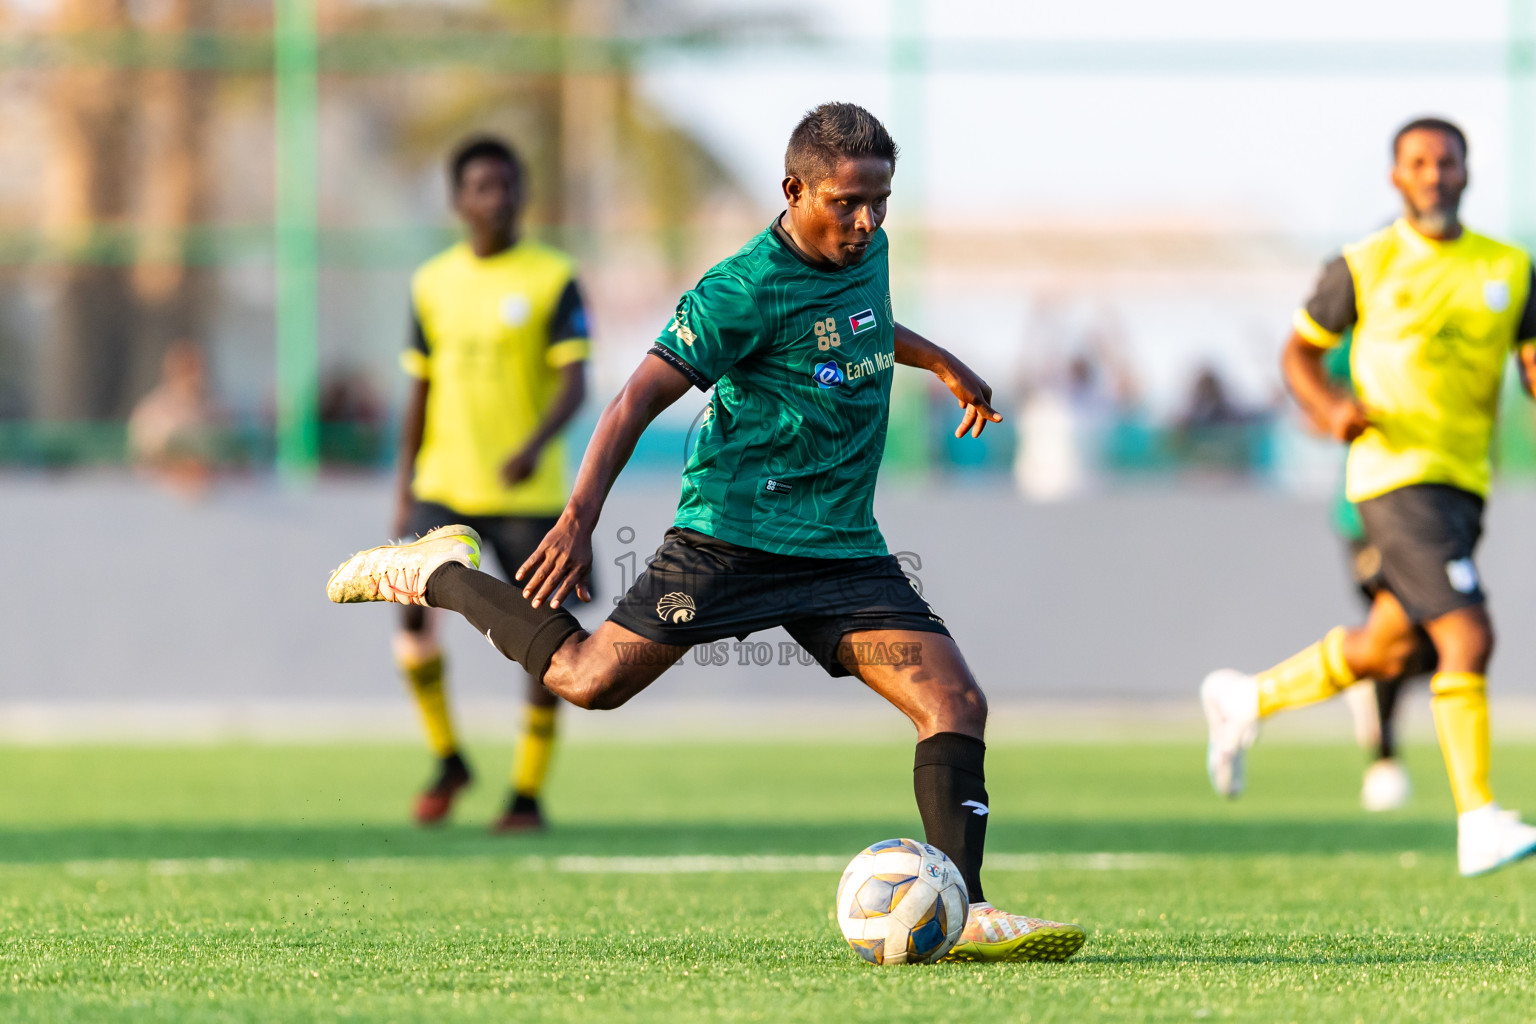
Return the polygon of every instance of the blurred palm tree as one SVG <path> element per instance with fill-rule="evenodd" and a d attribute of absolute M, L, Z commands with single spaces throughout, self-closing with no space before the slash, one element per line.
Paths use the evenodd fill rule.
<path fill-rule="evenodd" d="M 689 263 L 689 238 L 722 200 L 746 204 L 747 193 L 707 145 L 642 97 L 638 84 L 649 45 L 655 42 L 714 42 L 794 29 L 787 16 L 704 13 L 676 0 L 491 0 L 481 13 L 505 30 L 542 41 L 549 54 L 544 67 L 522 74 L 459 73 L 427 109 L 409 120 L 404 128 L 405 150 L 416 157 L 439 156 L 456 140 L 471 131 L 498 130 L 513 138 L 530 167 L 533 186 L 529 222 L 577 253 L 591 253 L 601 233 L 642 233 L 654 239 L 674 273 Z"/>

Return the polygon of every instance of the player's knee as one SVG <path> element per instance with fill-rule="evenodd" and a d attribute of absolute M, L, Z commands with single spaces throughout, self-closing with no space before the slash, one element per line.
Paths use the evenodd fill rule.
<path fill-rule="evenodd" d="M 984 694 L 974 680 L 967 677 L 962 681 L 944 688 L 941 700 L 937 701 L 932 709 L 931 721 L 926 724 L 928 729 L 935 731 L 959 732 L 979 736 L 983 734 L 988 714 L 987 702 Z"/>
<path fill-rule="evenodd" d="M 617 673 L 607 669 L 599 669 L 595 671 L 585 672 L 578 678 L 563 680 L 564 685 L 559 685 L 547 675 L 544 682 L 552 690 L 571 703 L 585 710 L 613 710 L 626 703 L 630 695 L 621 684 L 622 680 Z"/>

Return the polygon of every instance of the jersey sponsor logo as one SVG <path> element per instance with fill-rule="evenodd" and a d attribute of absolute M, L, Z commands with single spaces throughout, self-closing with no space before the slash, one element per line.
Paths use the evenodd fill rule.
<path fill-rule="evenodd" d="M 526 295 L 515 293 L 506 296 L 501 300 L 500 309 L 501 320 L 507 326 L 516 328 L 527 324 L 531 311 L 531 303 Z"/>
<path fill-rule="evenodd" d="M 849 316 L 851 332 L 855 336 L 867 330 L 872 329 L 877 326 L 877 318 L 872 308 Z"/>
<path fill-rule="evenodd" d="M 777 479 L 771 478 L 765 482 L 765 490 L 772 493 L 790 493 L 793 489 L 793 485 Z"/>
<path fill-rule="evenodd" d="M 1507 282 L 1502 280 L 1489 280 L 1483 284 L 1483 298 L 1488 309 L 1494 313 L 1502 313 L 1508 309 L 1510 302 L 1510 290 Z"/>
<path fill-rule="evenodd" d="M 692 621 L 696 613 L 695 603 L 692 597 L 682 592 L 670 592 L 659 599 L 656 608 L 657 616 L 666 622 L 680 624 Z"/>
<path fill-rule="evenodd" d="M 696 340 L 697 336 L 690 328 L 687 323 L 685 310 L 677 310 L 671 323 L 667 329 L 671 333 L 676 334 L 683 343 L 691 347 Z"/>
<path fill-rule="evenodd" d="M 1446 564 L 1446 573 L 1451 586 L 1461 594 L 1471 594 L 1479 588 L 1479 578 L 1477 570 L 1471 558 L 1467 557 L 1451 561 Z"/>
<path fill-rule="evenodd" d="M 818 350 L 824 352 L 836 347 L 840 347 L 840 335 L 837 331 L 835 318 L 831 317 L 819 318 L 814 325 L 813 332 L 817 342 Z"/>
<path fill-rule="evenodd" d="M 838 387 L 844 383 L 845 378 L 842 370 L 834 360 L 829 360 L 825 362 L 816 364 L 813 369 L 813 376 L 820 388 L 827 389 Z"/>
<path fill-rule="evenodd" d="M 892 370 L 895 364 L 895 357 L 893 352 L 878 352 L 855 363 L 849 364 L 847 371 L 847 380 L 854 380 L 880 372 Z"/>

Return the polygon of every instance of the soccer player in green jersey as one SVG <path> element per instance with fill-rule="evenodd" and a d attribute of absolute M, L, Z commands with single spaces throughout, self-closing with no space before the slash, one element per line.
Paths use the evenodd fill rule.
<path fill-rule="evenodd" d="M 421 265 L 411 282 L 412 331 L 401 363 L 413 382 L 402 427 L 394 527 L 395 536 L 421 535 L 450 524 L 470 524 L 493 551 L 504 573 L 513 574 L 555 522 L 568 497 L 568 476 L 561 432 L 583 401 L 588 344 L 586 314 L 572 259 L 521 235 L 519 223 L 524 194 L 522 162 L 503 139 L 478 135 L 457 146 L 448 165 L 453 206 L 468 237 Z M 397 662 L 416 701 L 428 742 L 439 761 L 435 777 L 416 801 L 415 816 L 424 825 L 442 821 L 471 776 L 454 731 L 445 691 L 443 657 L 426 608 L 405 608 L 394 645 Z M 530 679 L 523 726 L 514 757 L 509 797 L 493 829 L 504 832 L 538 829 L 544 824 L 539 798 L 552 753 L 558 701 L 545 687 Z"/>
<path fill-rule="evenodd" d="M 715 266 L 684 296 L 651 351 L 601 416 L 570 499 L 554 528 L 517 573 L 521 591 L 477 570 L 478 539 L 467 527 L 449 526 L 408 545 L 388 545 L 360 553 L 333 573 L 327 592 L 334 602 L 385 601 L 447 608 L 461 613 L 499 649 L 562 697 L 584 708 L 617 708 L 650 684 L 691 647 L 782 625 L 832 676 L 855 676 L 906 714 L 918 732 L 913 785 L 927 838 L 956 863 L 972 900 L 964 931 L 949 957 L 973 960 L 1061 960 L 1085 942 L 1082 928 L 1005 913 L 985 902 L 980 875 L 989 808 L 984 779 L 986 700 L 948 632 L 888 552 L 873 513 L 874 486 L 886 436 L 892 375 L 897 362 L 931 371 L 953 392 L 962 411 L 957 438 L 999 420 L 988 386 L 956 357 L 892 320 L 884 221 L 897 148 L 880 122 L 860 107 L 832 102 L 807 113 L 790 136 L 782 185 L 787 209 L 732 257 Z M 609 491 L 647 424 L 692 387 L 713 391 L 701 437 L 686 466 L 677 518 L 654 558 L 607 621 L 589 636 L 561 605 L 571 593 L 586 598 L 594 529 Z"/>

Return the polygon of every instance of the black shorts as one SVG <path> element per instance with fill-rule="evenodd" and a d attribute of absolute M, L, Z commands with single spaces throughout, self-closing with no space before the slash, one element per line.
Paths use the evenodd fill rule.
<path fill-rule="evenodd" d="M 1482 532 L 1483 498 L 1458 488 L 1439 484 L 1416 484 L 1397 489 L 1358 504 L 1369 546 L 1379 553 L 1379 565 L 1369 579 L 1395 596 L 1415 624 L 1429 622 L 1457 609 L 1483 604 L 1486 600 L 1473 556 Z"/>
<path fill-rule="evenodd" d="M 503 576 L 509 581 L 557 521 L 557 516 L 485 516 L 467 515 L 437 503 L 416 501 L 408 525 L 408 534 L 421 535 L 440 526 L 460 524 L 473 528 L 494 554 Z"/>
<path fill-rule="evenodd" d="M 780 626 L 833 677 L 850 675 L 839 658 L 839 645 L 846 634 L 871 630 L 906 630 L 950 635 L 892 555 L 837 559 L 780 555 L 735 545 L 689 529 L 669 528 L 661 547 L 610 616 L 611 621 L 654 642 L 680 646 L 711 644 L 729 637 L 741 639 L 754 632 Z M 913 652 L 871 651 L 853 656 L 899 661 L 916 656 Z"/>

